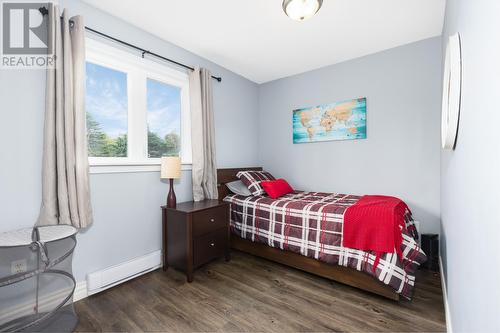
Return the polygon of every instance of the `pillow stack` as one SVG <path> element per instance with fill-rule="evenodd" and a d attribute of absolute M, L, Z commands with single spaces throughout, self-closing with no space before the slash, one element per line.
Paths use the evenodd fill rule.
<path fill-rule="evenodd" d="M 295 190 L 283 179 L 277 179 L 268 172 L 264 171 L 239 171 L 236 176 L 241 180 L 227 184 L 233 193 L 247 196 L 249 195 L 258 196 L 266 194 L 273 199 L 276 199 L 286 194 L 291 193 Z M 248 188 L 242 188 L 241 184 Z M 245 190 L 249 191 L 247 194 Z"/>
<path fill-rule="evenodd" d="M 269 173 L 265 171 L 240 171 L 236 175 L 247 187 L 253 196 L 264 195 L 265 191 L 261 185 L 262 181 L 266 181 L 275 180 L 275 178 Z"/>

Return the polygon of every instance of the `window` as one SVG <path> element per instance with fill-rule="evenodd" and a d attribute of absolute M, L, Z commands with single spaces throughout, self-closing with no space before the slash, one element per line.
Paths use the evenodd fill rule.
<path fill-rule="evenodd" d="M 94 157 L 127 157 L 128 106 L 127 85 L 127 76 L 125 73 L 91 63 L 86 63 L 86 110 L 88 149 L 89 156 Z"/>
<path fill-rule="evenodd" d="M 86 108 L 89 161 L 92 172 L 159 171 L 160 156 L 180 156 L 184 165 L 191 163 L 190 115 L 189 108 L 189 82 L 187 73 L 181 72 L 149 59 L 144 59 L 137 55 L 95 40 L 87 39 L 86 86 Z"/>
<path fill-rule="evenodd" d="M 181 109 L 180 97 L 181 93 L 180 88 L 149 79 L 148 78 L 147 83 L 147 108 L 148 130 L 148 157 L 153 158 L 158 158 L 164 156 L 176 156 L 180 153 Z"/>

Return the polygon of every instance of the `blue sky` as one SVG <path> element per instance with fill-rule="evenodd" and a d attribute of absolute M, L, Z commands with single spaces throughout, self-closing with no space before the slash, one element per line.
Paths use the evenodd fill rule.
<path fill-rule="evenodd" d="M 92 114 L 93 118 L 98 122 L 105 133 L 110 137 L 115 138 L 120 135 L 127 133 L 128 123 L 128 118 L 127 109 L 128 105 L 127 94 L 127 74 L 125 73 L 87 62 L 86 67 L 86 111 Z"/>
<path fill-rule="evenodd" d="M 148 126 L 151 131 L 157 133 L 162 139 L 167 134 L 174 132 L 180 135 L 181 108 L 180 99 L 180 88 L 169 85 L 151 79 L 147 79 L 147 110 Z"/>
<path fill-rule="evenodd" d="M 127 74 L 122 72 L 87 62 L 86 67 L 87 74 L 86 81 L 86 111 L 92 114 L 93 118 L 99 123 L 102 129 L 109 137 L 114 138 L 127 133 L 128 123 L 128 117 L 127 110 L 128 106 L 127 91 Z M 173 132 L 180 134 L 180 116 L 181 112 L 180 97 L 180 88 L 168 85 L 148 78 L 147 83 L 147 116 L 149 129 L 163 138 L 167 134 Z"/>

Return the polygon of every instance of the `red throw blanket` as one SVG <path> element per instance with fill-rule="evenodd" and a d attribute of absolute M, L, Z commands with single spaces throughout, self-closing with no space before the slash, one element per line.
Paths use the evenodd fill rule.
<path fill-rule="evenodd" d="M 365 195 L 358 202 L 347 209 L 344 215 L 343 230 L 343 246 L 366 251 L 374 251 L 376 254 L 376 259 L 372 270 L 375 271 L 379 262 L 380 256 L 384 253 L 396 253 L 401 260 L 403 256 L 401 251 L 402 239 L 402 229 L 406 229 L 404 216 L 408 207 L 402 200 L 394 197 L 375 195 Z"/>

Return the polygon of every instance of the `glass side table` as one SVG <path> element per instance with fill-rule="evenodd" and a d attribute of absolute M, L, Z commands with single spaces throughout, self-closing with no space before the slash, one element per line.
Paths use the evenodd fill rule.
<path fill-rule="evenodd" d="M 57 225 L 21 229 L 13 231 L 0 233 L 0 331 L 70 332 L 76 327 L 77 317 L 73 307 L 73 295 L 76 283 L 72 273 L 72 255 L 77 242 L 76 237 L 77 229 L 67 225 Z"/>

